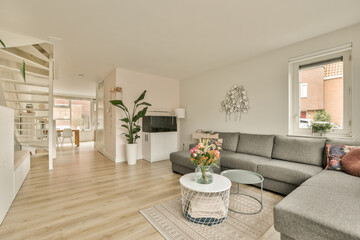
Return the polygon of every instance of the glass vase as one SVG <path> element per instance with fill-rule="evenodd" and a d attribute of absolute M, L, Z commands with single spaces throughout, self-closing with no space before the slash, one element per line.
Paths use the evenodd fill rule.
<path fill-rule="evenodd" d="M 213 182 L 213 169 L 209 166 L 197 166 L 195 170 L 195 182 L 202 184 L 209 184 Z"/>

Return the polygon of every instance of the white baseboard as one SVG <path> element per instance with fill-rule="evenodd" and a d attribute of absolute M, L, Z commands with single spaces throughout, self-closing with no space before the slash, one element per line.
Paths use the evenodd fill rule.
<path fill-rule="evenodd" d="M 119 158 L 117 158 L 111 155 L 104 151 L 104 152 L 103 154 L 108 158 L 113 161 L 117 163 L 118 162 L 126 162 L 126 161 L 124 158 L 123 160 Z M 143 159 L 143 155 L 138 155 L 137 157 L 138 161 L 139 159 Z"/>
<path fill-rule="evenodd" d="M 126 162 L 126 160 L 125 159 L 121 159 L 118 157 L 117 157 L 115 162 L 118 163 L 122 162 Z"/>
<path fill-rule="evenodd" d="M 103 152 L 104 156 L 105 156 L 111 160 L 115 162 L 115 157 L 105 151 Z"/>

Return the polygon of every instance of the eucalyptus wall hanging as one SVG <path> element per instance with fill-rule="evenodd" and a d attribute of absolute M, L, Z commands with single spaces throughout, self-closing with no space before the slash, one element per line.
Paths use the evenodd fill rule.
<path fill-rule="evenodd" d="M 235 121 L 239 120 L 240 122 L 241 118 L 241 115 L 248 112 L 250 107 L 249 104 L 249 100 L 247 95 L 247 91 L 241 86 L 235 85 L 227 92 L 225 100 L 222 101 L 221 105 L 220 112 L 225 112 L 226 121 L 231 120 L 232 116 Z"/>

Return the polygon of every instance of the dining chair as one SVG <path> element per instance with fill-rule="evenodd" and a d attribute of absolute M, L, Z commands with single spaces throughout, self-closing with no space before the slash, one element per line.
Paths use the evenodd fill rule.
<path fill-rule="evenodd" d="M 56 137 L 57 135 L 56 139 L 56 143 L 58 146 L 61 142 L 61 136 L 62 136 L 61 132 L 57 131 L 57 133 Z"/>
<path fill-rule="evenodd" d="M 72 139 L 73 135 L 72 129 L 68 128 L 66 129 L 64 129 L 62 135 L 62 146 L 64 142 L 65 137 L 66 138 L 69 138 L 71 142 L 71 143 L 73 147 L 73 143 Z"/>

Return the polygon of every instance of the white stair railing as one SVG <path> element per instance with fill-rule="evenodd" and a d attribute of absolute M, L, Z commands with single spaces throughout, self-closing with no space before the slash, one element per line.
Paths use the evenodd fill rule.
<path fill-rule="evenodd" d="M 53 82 L 54 76 L 53 65 L 53 45 L 50 43 L 40 43 L 34 45 L 6 48 L 0 48 L 0 88 L 3 92 L 7 106 L 15 110 L 14 133 L 17 140 L 23 148 L 33 148 L 45 150 L 49 152 L 49 169 L 53 168 L 52 160 L 54 155 L 53 144 Z M 25 65 L 25 82 L 19 70 L 24 61 Z"/>

